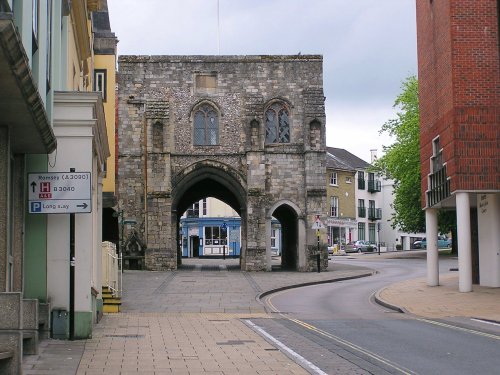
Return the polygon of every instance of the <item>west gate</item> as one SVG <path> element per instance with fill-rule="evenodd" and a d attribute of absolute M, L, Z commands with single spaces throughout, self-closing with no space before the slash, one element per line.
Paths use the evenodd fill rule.
<path fill-rule="evenodd" d="M 137 223 L 135 227 L 126 229 L 125 238 L 136 237 L 144 252 L 144 268 L 152 270 L 175 269 L 181 262 L 179 235 L 180 216 L 195 202 L 206 197 L 216 197 L 230 206 L 241 216 L 241 248 L 240 263 L 242 270 L 271 270 L 271 217 L 277 218 L 282 228 L 282 267 L 308 272 L 316 269 L 317 240 L 316 233 L 311 227 L 317 215 L 324 215 L 326 202 L 325 151 L 325 115 L 322 79 L 322 57 L 315 55 L 292 56 L 123 56 L 119 57 L 118 122 L 118 187 L 119 209 L 124 211 L 122 217 L 133 217 Z M 328 263 L 326 249 L 322 246 L 321 267 L 325 269 Z"/>

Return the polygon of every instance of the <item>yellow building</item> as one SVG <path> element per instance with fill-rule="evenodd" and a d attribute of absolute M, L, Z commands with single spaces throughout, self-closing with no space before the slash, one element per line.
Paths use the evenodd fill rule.
<path fill-rule="evenodd" d="M 339 245 L 343 245 L 351 241 L 355 238 L 356 222 L 355 180 L 356 171 L 336 156 L 328 152 L 327 155 L 327 179 L 326 183 L 327 189 L 327 203 L 328 211 L 327 215 L 328 245 L 340 248 Z"/>
<path fill-rule="evenodd" d="M 96 10 L 92 12 L 93 52 L 94 56 L 93 61 L 93 91 L 100 92 L 102 96 L 104 109 L 110 154 L 106 162 L 106 172 L 105 177 L 102 182 L 103 186 L 103 241 L 118 242 L 118 222 L 115 212 L 113 208 L 116 204 L 115 185 L 116 165 L 115 160 L 116 140 L 115 136 L 116 114 L 116 96 L 115 92 L 116 80 L 116 53 L 117 39 L 115 35 L 111 30 L 107 5 L 107 1 L 100 0 L 88 1 L 92 3 Z"/>

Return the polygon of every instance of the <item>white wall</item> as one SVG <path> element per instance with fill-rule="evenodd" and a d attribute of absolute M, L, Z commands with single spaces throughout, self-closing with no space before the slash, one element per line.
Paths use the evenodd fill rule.
<path fill-rule="evenodd" d="M 500 193 L 495 194 L 477 194 L 478 225 L 479 251 L 480 285 L 491 287 L 500 287 Z"/>
<path fill-rule="evenodd" d="M 109 153 L 106 144 L 97 144 L 95 136 L 104 125 L 104 118 L 102 108 L 102 103 L 96 94 L 86 93 L 68 93 L 55 93 L 54 116 L 54 132 L 57 138 L 57 150 L 51 155 L 48 172 L 69 172 L 72 167 L 77 172 L 91 172 L 92 213 L 75 213 L 75 311 L 86 312 L 92 311 L 92 301 L 91 288 L 95 287 L 99 291 L 100 282 L 101 240 L 101 210 L 102 200 L 100 196 L 102 189 L 102 168 L 97 162 Z M 50 214 L 48 218 L 48 253 L 47 272 L 48 294 L 53 307 L 69 309 L 69 214 Z M 107 143 L 107 138 L 101 140 Z"/>

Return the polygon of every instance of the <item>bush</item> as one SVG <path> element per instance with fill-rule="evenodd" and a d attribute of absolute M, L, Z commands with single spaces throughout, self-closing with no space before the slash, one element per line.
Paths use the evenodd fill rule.
<path fill-rule="evenodd" d="M 396 250 L 399 250 L 397 251 L 402 250 L 402 245 L 401 244 L 397 244 L 396 246 Z"/>

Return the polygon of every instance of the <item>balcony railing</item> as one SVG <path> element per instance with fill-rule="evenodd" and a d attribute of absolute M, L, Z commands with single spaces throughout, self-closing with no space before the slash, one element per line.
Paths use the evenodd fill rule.
<path fill-rule="evenodd" d="M 380 208 L 369 208 L 368 211 L 368 219 L 371 220 L 381 220 L 382 218 L 382 209 Z"/>
<path fill-rule="evenodd" d="M 362 218 L 366 217 L 366 207 L 358 207 L 358 217 L 364 217 Z"/>
<path fill-rule="evenodd" d="M 443 166 L 442 168 L 433 173 L 429 175 L 430 185 L 430 190 L 427 191 L 428 205 L 432 206 L 449 197 L 450 195 L 450 182 L 447 177 L 446 166 Z"/>
<path fill-rule="evenodd" d="M 377 180 L 369 180 L 368 183 L 368 192 L 372 193 L 375 192 L 380 192 L 381 190 L 381 181 Z"/>

